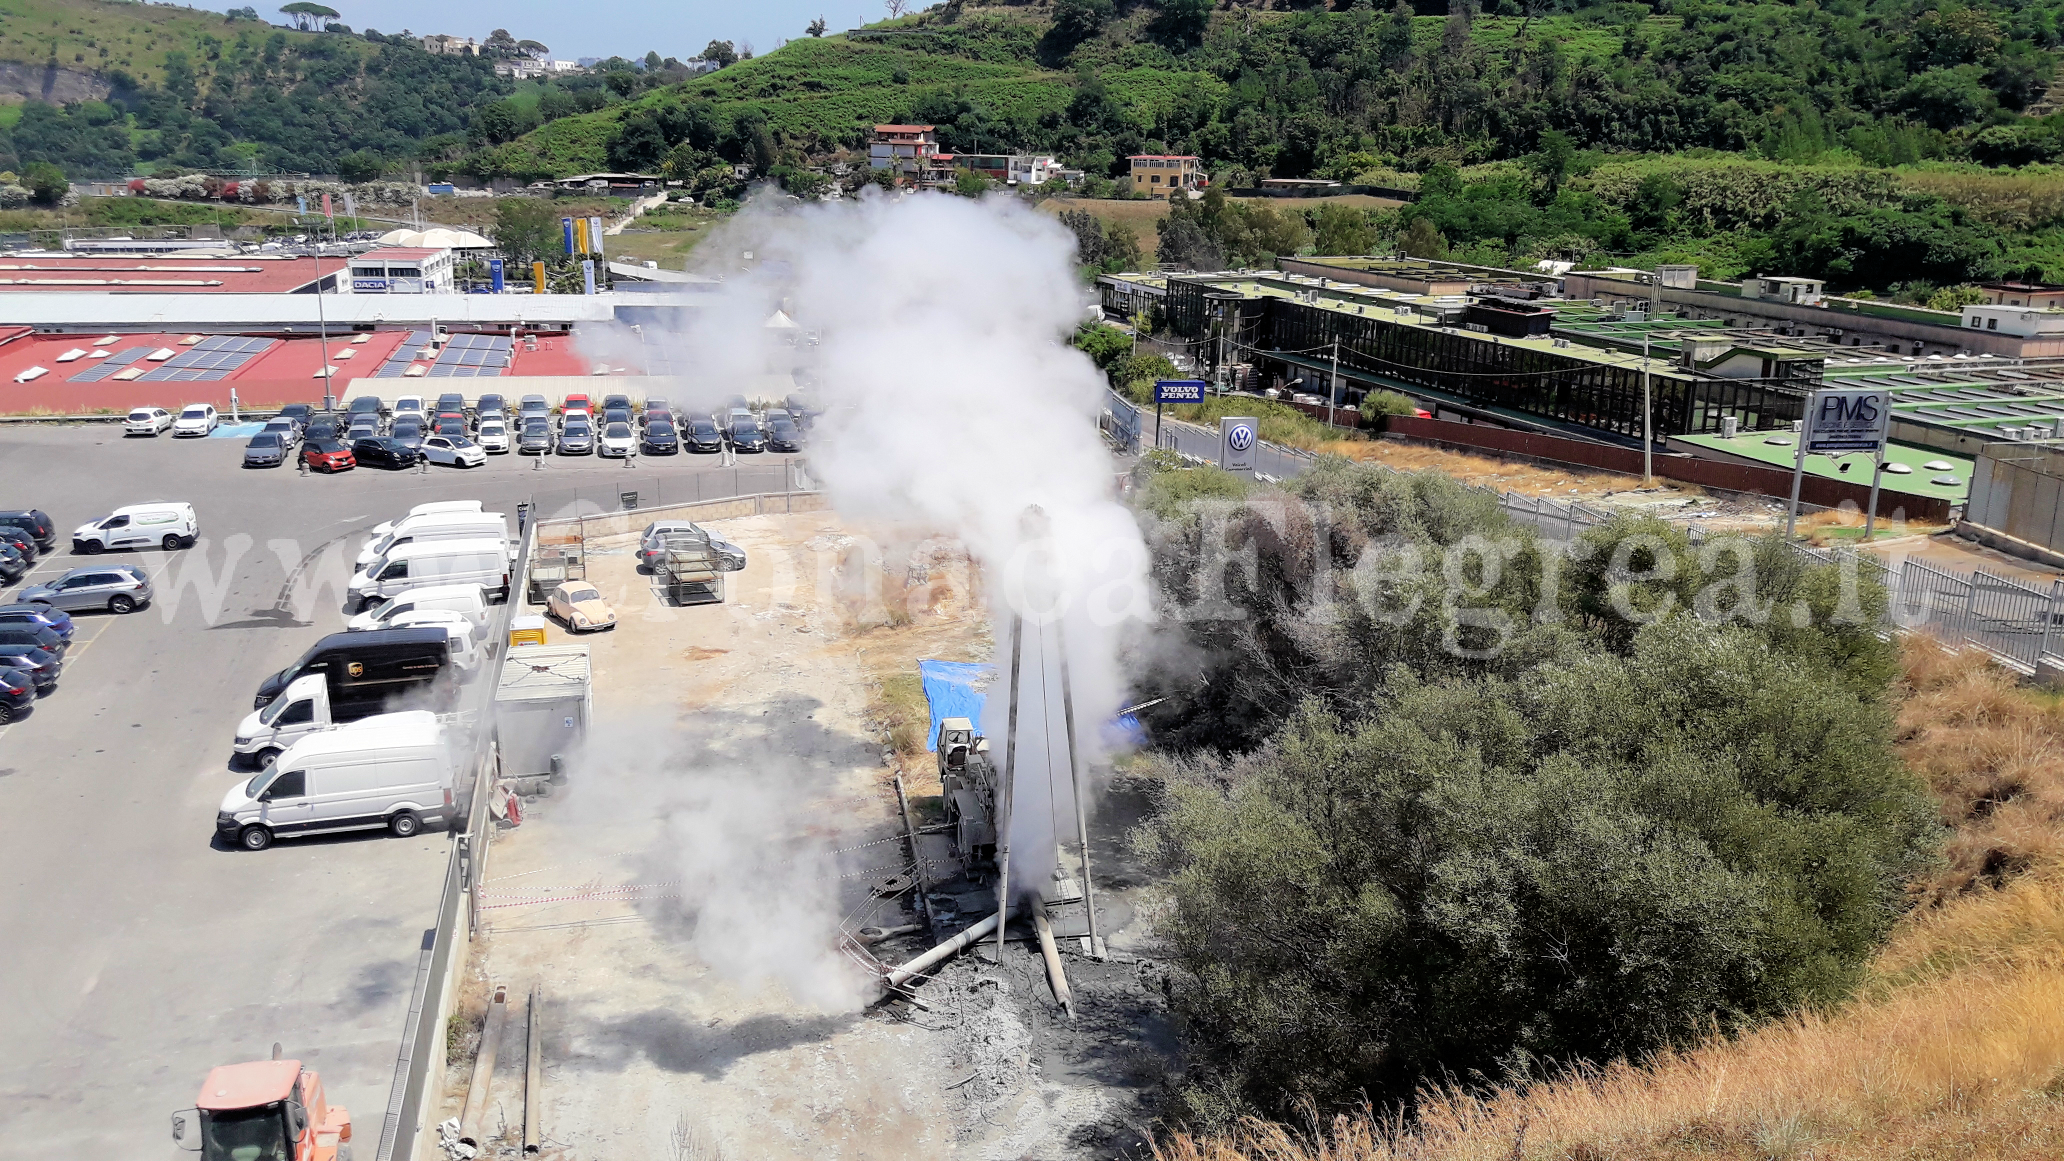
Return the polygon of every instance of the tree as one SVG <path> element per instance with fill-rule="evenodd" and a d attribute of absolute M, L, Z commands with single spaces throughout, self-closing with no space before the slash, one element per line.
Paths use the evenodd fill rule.
<path fill-rule="evenodd" d="M 1576 146 L 1568 134 L 1555 130 L 1544 130 L 1540 135 L 1538 149 L 1524 160 L 1526 164 L 1541 180 L 1550 200 L 1558 192 L 1575 158 Z"/>
<path fill-rule="evenodd" d="M 1133 343 L 1133 337 L 1117 328 L 1104 323 L 1094 323 L 1082 327 L 1073 338 L 1072 345 L 1084 352 L 1099 369 L 1107 368 L 1118 359 L 1130 353 Z"/>
<path fill-rule="evenodd" d="M 26 165 L 21 183 L 30 190 L 33 200 L 38 204 L 52 206 L 59 204 L 69 191 L 69 184 L 63 171 L 56 165 L 43 161 L 36 161 Z"/>
<path fill-rule="evenodd" d="M 1405 254 L 1413 257 L 1435 259 L 1445 257 L 1447 252 L 1447 243 L 1440 231 L 1428 217 L 1418 217 L 1411 222 L 1400 239 L 1399 245 Z"/>
<path fill-rule="evenodd" d="M 341 15 L 337 10 L 309 0 L 297 0 L 281 7 L 278 11 L 289 16 L 297 28 L 307 31 L 311 31 L 321 27 L 324 22 L 337 19 Z"/>
<path fill-rule="evenodd" d="M 813 38 L 823 37 L 828 27 L 825 17 L 821 15 L 809 23 L 806 29 L 807 35 Z"/>
<path fill-rule="evenodd" d="M 496 198 L 496 218 L 489 235 L 510 264 L 523 269 L 536 260 L 552 260 L 563 250 L 563 239 L 557 215 L 548 201 L 531 197 Z"/>
<path fill-rule="evenodd" d="M 649 50 L 642 62 L 648 72 L 658 72 L 663 64 L 663 59 L 656 50 Z"/>
<path fill-rule="evenodd" d="M 731 41 L 721 41 L 712 39 L 697 58 L 712 63 L 716 68 L 721 69 L 737 62 L 739 57 L 735 44 Z"/>
<path fill-rule="evenodd" d="M 1319 207 L 1314 216 L 1315 247 L 1317 253 L 1325 255 L 1367 255 L 1375 245 L 1375 235 L 1366 212 L 1339 203 L 1329 203 Z"/>
<path fill-rule="evenodd" d="M 957 172 L 954 181 L 954 192 L 962 197 L 978 198 L 990 188 L 991 184 L 985 176 L 972 170 L 964 170 Z"/>
<path fill-rule="evenodd" d="M 891 19 L 899 19 L 908 10 L 908 0 L 885 0 L 885 7 Z"/>
<path fill-rule="evenodd" d="M 351 183 L 360 183 L 375 180 L 386 170 L 385 160 L 376 152 L 360 150 L 348 153 L 339 158 L 336 167 L 340 180 Z"/>
<path fill-rule="evenodd" d="M 482 55 L 505 59 L 519 54 L 518 42 L 507 29 L 498 29 L 491 30 L 489 35 L 481 44 Z"/>
<path fill-rule="evenodd" d="M 548 46 L 533 39 L 522 39 L 516 45 L 516 51 L 523 55 L 542 60 L 549 56 L 550 50 Z"/>
<path fill-rule="evenodd" d="M 1193 45 L 1201 41 L 1208 27 L 1214 0 L 1164 0 L 1160 14 L 1149 27 L 1156 35 L 1173 44 L 1181 46 Z"/>

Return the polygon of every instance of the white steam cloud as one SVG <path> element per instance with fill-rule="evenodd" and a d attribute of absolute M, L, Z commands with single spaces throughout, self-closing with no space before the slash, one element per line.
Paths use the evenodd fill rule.
<path fill-rule="evenodd" d="M 1150 614 L 1147 552 L 1132 516 L 1116 499 L 1113 463 L 1096 429 L 1103 377 L 1067 340 L 1084 316 L 1086 294 L 1073 263 L 1074 237 L 1058 223 L 1005 196 L 980 201 L 935 194 L 885 198 L 870 191 L 858 201 L 804 205 L 776 201 L 752 205 L 696 251 L 706 271 L 726 278 L 722 290 L 675 335 L 644 334 L 694 373 L 693 405 L 712 405 L 733 394 L 762 398 L 787 393 L 786 376 L 794 370 L 823 416 L 809 435 L 808 468 L 847 519 L 919 526 L 959 537 L 984 569 L 1000 670 L 1008 667 L 1011 615 L 1024 616 L 1012 878 L 1029 889 L 1044 883 L 1055 866 L 1054 834 L 1073 835 L 1059 665 L 1064 637 L 1084 766 L 1099 759 L 1106 726 L 1127 691 L 1118 656 L 1122 636 Z M 990 690 L 984 730 L 999 768 L 1005 759 L 1007 680 Z M 796 320 L 800 331 L 766 326 L 777 308 Z"/>

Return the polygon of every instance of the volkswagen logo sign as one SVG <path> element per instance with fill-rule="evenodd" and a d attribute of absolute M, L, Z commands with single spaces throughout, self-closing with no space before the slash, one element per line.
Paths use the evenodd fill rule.
<path fill-rule="evenodd" d="M 1250 427 L 1243 424 L 1232 427 L 1228 437 L 1228 441 L 1233 450 L 1244 452 L 1253 446 L 1255 439 L 1254 430 Z"/>

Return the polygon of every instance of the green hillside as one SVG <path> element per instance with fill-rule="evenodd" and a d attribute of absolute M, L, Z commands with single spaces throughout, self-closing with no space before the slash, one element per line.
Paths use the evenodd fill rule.
<path fill-rule="evenodd" d="M 204 59 L 243 32 L 269 30 L 260 22 L 227 19 L 223 14 L 175 6 L 104 0 L 0 0 L 0 60 L 45 67 L 53 62 L 64 70 L 104 75 L 118 68 L 146 85 L 163 80 L 168 52 L 185 52 L 190 60 Z M 281 31 L 288 45 L 299 48 L 320 35 Z"/>

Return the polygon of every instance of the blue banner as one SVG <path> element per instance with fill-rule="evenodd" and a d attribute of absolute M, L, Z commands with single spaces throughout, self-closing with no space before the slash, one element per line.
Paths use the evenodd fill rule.
<path fill-rule="evenodd" d="M 307 214 L 307 200 L 305 196 L 296 196 L 297 208 L 297 212 L 303 214 Z"/>
<path fill-rule="evenodd" d="M 1155 383 L 1155 403 L 1160 404 L 1193 404 L 1203 402 L 1206 383 L 1202 380 L 1162 380 Z"/>
<path fill-rule="evenodd" d="M 504 260 L 497 258 L 489 260 L 489 269 L 491 281 L 492 292 L 498 294 L 503 293 L 505 284 L 505 271 Z"/>
<path fill-rule="evenodd" d="M 575 254 L 574 223 L 572 217 L 562 217 L 561 221 L 564 241 L 565 252 L 569 255 Z"/>

